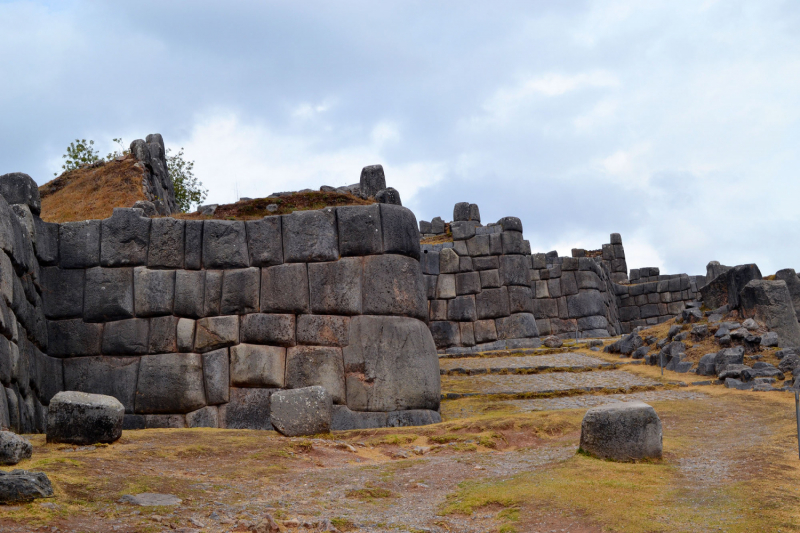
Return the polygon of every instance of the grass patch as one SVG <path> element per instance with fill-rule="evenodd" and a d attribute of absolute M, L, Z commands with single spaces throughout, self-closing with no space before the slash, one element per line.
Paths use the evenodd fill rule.
<path fill-rule="evenodd" d="M 376 499 L 391 498 L 397 496 L 393 492 L 387 489 L 370 485 L 368 485 L 363 488 L 350 490 L 346 492 L 346 497 L 367 501 L 372 501 Z"/>

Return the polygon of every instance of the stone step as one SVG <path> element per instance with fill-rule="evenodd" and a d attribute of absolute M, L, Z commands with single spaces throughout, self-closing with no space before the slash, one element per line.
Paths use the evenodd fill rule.
<path fill-rule="evenodd" d="M 619 370 L 609 370 L 602 372 L 553 372 L 534 374 L 484 374 L 473 376 L 447 375 L 442 377 L 442 399 L 454 399 L 473 396 L 501 396 L 513 398 L 528 398 L 546 396 L 555 394 L 560 395 L 583 394 L 597 392 L 619 392 L 642 389 L 650 389 L 663 386 L 663 383 Z"/>
<path fill-rule="evenodd" d="M 493 357 L 476 357 L 440 360 L 440 374 L 446 375 L 514 374 L 528 374 L 558 371 L 588 371 L 598 369 L 613 369 L 630 362 L 611 363 L 600 359 L 576 353 L 564 353 L 545 355 L 504 355 Z"/>

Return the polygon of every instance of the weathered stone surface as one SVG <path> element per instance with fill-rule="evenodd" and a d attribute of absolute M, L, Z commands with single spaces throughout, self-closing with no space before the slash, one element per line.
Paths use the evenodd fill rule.
<path fill-rule="evenodd" d="M 145 423 L 145 429 L 181 429 L 186 427 L 186 417 L 182 414 L 148 414 L 143 416 Z"/>
<path fill-rule="evenodd" d="M 23 470 L 14 470 L 10 472 L 0 471 L 0 503 L 9 504 L 32 501 L 35 499 L 52 497 L 54 493 L 50 482 L 45 473 L 39 472 L 30 472 Z"/>
<path fill-rule="evenodd" d="M 736 309 L 739 305 L 739 294 L 748 282 L 752 280 L 762 280 L 761 272 L 755 264 L 747 264 L 737 266 L 724 271 L 715 278 L 709 280 L 705 286 L 700 289 L 702 300 L 706 307 L 713 309 L 726 305 L 731 309 Z"/>
<path fill-rule="evenodd" d="M 508 292 L 506 287 L 492 289 L 485 289 L 480 293 L 475 296 L 476 301 L 477 319 L 498 318 L 508 316 L 510 311 L 508 296 Z"/>
<path fill-rule="evenodd" d="M 465 272 L 463 273 L 455 274 L 455 286 L 457 295 L 476 294 L 481 292 L 480 274 L 477 272 Z"/>
<path fill-rule="evenodd" d="M 149 321 L 145 319 L 136 318 L 105 323 L 103 331 L 102 352 L 108 355 L 142 355 L 148 353 L 148 343 Z"/>
<path fill-rule="evenodd" d="M 170 353 L 178 351 L 176 328 L 180 318 L 173 316 L 163 316 L 150 319 L 149 332 L 148 353 Z"/>
<path fill-rule="evenodd" d="M 205 353 L 202 356 L 203 372 L 206 400 L 209 405 L 215 405 L 224 403 L 229 400 L 229 393 L 230 375 L 228 349 L 224 348 Z"/>
<path fill-rule="evenodd" d="M 331 395 L 322 386 L 313 386 L 292 390 L 284 390 L 276 392 L 271 396 L 270 416 L 272 425 L 277 431 L 286 436 L 299 436 L 326 433 L 330 431 L 333 404 Z"/>
<path fill-rule="evenodd" d="M 507 339 L 534 338 L 539 336 L 535 321 L 533 314 L 527 313 L 517 313 L 509 316 L 496 319 L 497 334 L 499 339 Z"/>
<path fill-rule="evenodd" d="M 429 326 L 432 337 L 437 348 L 446 348 L 452 346 L 460 345 L 460 327 L 458 322 L 454 322 L 442 320 L 443 321 L 432 321 Z"/>
<path fill-rule="evenodd" d="M 425 296 L 425 288 L 418 260 L 400 255 L 388 254 L 390 255 L 371 256 L 364 258 L 364 263 L 362 312 L 365 314 L 380 315 L 410 316 L 424 320 L 427 313 L 427 306 Z"/>
<path fill-rule="evenodd" d="M 183 268 L 184 263 L 185 221 L 169 217 L 151 219 L 151 224 L 149 246 L 147 257 L 147 266 L 153 268 L 169 268 L 176 269 Z"/>
<path fill-rule="evenodd" d="M 570 318 L 576 318 L 597 315 L 605 315 L 606 308 L 602 293 L 592 290 L 588 290 L 578 294 L 567 297 L 567 305 Z"/>
<path fill-rule="evenodd" d="M 488 320 L 479 320 L 473 323 L 474 338 L 476 343 L 480 344 L 497 340 L 497 334 L 495 321 L 490 319 Z"/>
<path fill-rule="evenodd" d="M 84 315 L 85 322 L 103 322 L 128 318 L 132 318 L 134 314 L 133 281 L 133 268 L 111 268 L 95 267 L 85 270 Z"/>
<path fill-rule="evenodd" d="M 342 347 L 347 344 L 349 337 L 349 325 L 350 321 L 349 317 L 330 315 L 300 315 L 297 319 L 297 343 L 303 345 L 330 346 Z"/>
<path fill-rule="evenodd" d="M 379 190 L 386 189 L 386 182 L 384 172 L 382 165 L 371 165 L 363 168 L 360 176 L 359 187 L 361 194 L 366 198 L 374 198 L 376 194 Z"/>
<path fill-rule="evenodd" d="M 234 345 L 239 343 L 239 320 L 238 316 L 222 316 L 218 317 L 210 317 L 201 319 L 196 322 L 194 347 L 196 351 L 202 353 L 220 348 Z"/>
<path fill-rule="evenodd" d="M 460 259 L 457 253 L 451 248 L 445 248 L 440 251 L 439 258 L 440 262 L 439 267 L 440 274 L 450 274 L 459 272 Z"/>
<path fill-rule="evenodd" d="M 177 270 L 175 274 L 174 314 L 182 317 L 199 318 L 204 316 L 204 306 L 205 284 L 206 271 Z"/>
<path fill-rule="evenodd" d="M 509 297 L 509 309 L 511 313 L 533 313 L 534 310 L 532 294 L 530 288 L 519 286 L 509 286 L 507 289 Z"/>
<path fill-rule="evenodd" d="M 800 346 L 800 329 L 792 302 L 792 298 L 785 281 L 754 280 L 747 283 L 739 295 L 742 313 L 744 317 L 752 318 L 764 324 L 769 330 L 778 334 L 780 347 L 790 347 Z"/>
<path fill-rule="evenodd" d="M 229 429 L 244 429 L 267 430 L 273 429 L 270 419 L 270 397 L 276 389 L 243 388 L 230 388 L 230 402 L 219 407 L 220 426 Z"/>
<path fill-rule="evenodd" d="M 284 346 L 294 346 L 296 342 L 295 339 L 295 316 L 291 314 L 265 314 L 258 313 L 242 316 L 241 321 L 240 337 L 242 343 L 265 344 Z M 300 318 L 308 316 L 302 314 Z"/>
<path fill-rule="evenodd" d="M 282 217 L 276 216 L 270 216 L 257 220 L 245 221 L 248 244 L 248 249 L 250 257 L 250 265 L 257 267 L 265 267 L 277 265 L 283 263 Z"/>
<path fill-rule="evenodd" d="M 728 348 L 721 350 L 717 353 L 714 360 L 715 368 L 714 374 L 718 374 L 725 370 L 728 365 L 742 365 L 744 361 L 744 349 L 741 345 L 736 347 Z"/>
<path fill-rule="evenodd" d="M 10 205 L 17 204 L 27 205 L 33 214 L 39 215 L 41 210 L 41 203 L 38 186 L 28 174 L 17 172 L 0 175 L 0 194 Z"/>
<path fill-rule="evenodd" d="M 334 262 L 318 263 L 312 263 L 308 265 L 308 272 L 311 309 L 312 313 L 349 315 L 360 314 L 362 306 L 362 289 L 361 285 L 363 262 L 361 257 L 347 257 Z"/>
<path fill-rule="evenodd" d="M 66 443 L 82 445 L 87 445 L 97 443 L 112 443 L 119 439 L 122 433 L 122 425 L 124 413 L 124 406 L 115 398 L 110 396 L 73 391 L 65 391 L 59 393 L 52 398 L 48 410 L 47 430 L 46 439 L 48 443 Z"/>
<path fill-rule="evenodd" d="M 145 267 L 135 267 L 134 272 L 134 305 L 136 316 L 143 317 L 169 315 L 173 313 L 175 286 L 175 271 L 169 270 L 152 270 Z"/>
<path fill-rule="evenodd" d="M 261 311 L 267 313 L 307 313 L 309 309 L 309 295 L 307 266 L 303 263 L 279 265 L 262 269 L 261 286 L 261 297 L 260 301 Z"/>
<path fill-rule="evenodd" d="M 178 413 L 182 414 L 196 410 L 206 405 L 204 388 L 202 358 L 200 354 L 193 353 L 187 354 L 178 353 L 174 354 L 145 355 L 141 357 L 137 387 L 135 406 L 135 412 L 145 414 Z"/>
<path fill-rule="evenodd" d="M 136 357 L 98 357 L 85 357 L 71 358 L 63 360 L 64 388 L 68 390 L 112 396 L 121 402 L 126 412 L 133 413 L 140 358 Z"/>
<path fill-rule="evenodd" d="M 216 316 L 220 314 L 220 306 L 222 295 L 222 289 L 224 270 L 205 270 L 205 289 L 203 301 L 203 316 Z"/>
<path fill-rule="evenodd" d="M 465 241 L 468 239 L 473 238 L 476 234 L 476 226 L 479 225 L 475 222 L 461 221 L 455 221 L 451 223 L 451 230 L 453 238 L 455 242 Z M 467 249 L 464 242 L 464 254 L 460 255 L 467 255 Z"/>
<path fill-rule="evenodd" d="M 194 352 L 194 342 L 196 327 L 196 321 L 188 318 L 181 318 L 177 320 L 176 331 L 176 335 L 177 351 L 182 352 Z"/>
<path fill-rule="evenodd" d="M 455 279 L 455 274 L 440 274 L 437 278 L 437 282 L 435 290 L 435 298 L 438 299 L 445 300 L 455 298 L 456 294 Z"/>
<path fill-rule="evenodd" d="M 501 256 L 499 272 L 502 285 L 511 285 L 530 286 L 530 269 L 526 256 L 516 255 Z"/>
<path fill-rule="evenodd" d="M 402 202 L 400 196 L 399 191 L 391 187 L 388 187 L 379 191 L 375 195 L 375 199 L 378 203 L 383 204 L 390 204 L 400 206 L 402 206 Z"/>
<path fill-rule="evenodd" d="M 341 405 L 333 405 L 332 410 L 331 431 L 341 431 L 357 429 L 371 429 L 387 427 L 388 423 L 388 413 L 380 412 L 370 412 L 352 411 L 347 406 Z"/>
<path fill-rule="evenodd" d="M 184 236 L 185 234 L 184 247 L 184 268 L 191 270 L 196 270 L 200 269 L 202 265 L 203 231 L 204 222 L 201 220 L 187 220 L 185 223 Z"/>
<path fill-rule="evenodd" d="M 338 227 L 339 249 L 341 257 L 352 256 L 361 256 L 383 253 L 382 230 L 379 204 L 370 206 L 348 206 L 338 207 L 336 211 Z"/>
<path fill-rule="evenodd" d="M 399 254 L 409 256 L 418 260 L 420 256 L 419 232 L 415 215 L 408 209 L 399 205 L 381 204 L 380 209 L 383 240 L 383 252 L 389 254 Z"/>
<path fill-rule="evenodd" d="M 662 428 L 660 420 L 653 407 L 638 401 L 607 404 L 589 409 L 584 417 L 582 424 L 580 449 L 596 457 L 618 461 L 629 461 L 648 458 L 660 458 L 662 454 Z"/>
<path fill-rule="evenodd" d="M 83 269 L 61 269 L 57 267 L 47 267 L 42 269 L 42 296 L 45 316 L 50 319 L 75 318 L 83 315 L 84 274 Z M 10 268 L 10 261 L 7 267 Z"/>
<path fill-rule="evenodd" d="M 100 264 L 100 220 L 95 220 L 76 222 L 67 222 L 59 225 L 59 259 L 61 268 L 85 268 L 94 267 Z"/>
<path fill-rule="evenodd" d="M 390 411 L 406 409 L 438 409 L 440 392 L 438 360 L 434 343 L 429 330 L 424 323 L 410 318 L 390 317 L 358 316 L 351 319 L 349 346 L 343 349 L 347 384 L 347 404 L 350 409 L 364 411 Z"/>
<path fill-rule="evenodd" d="M 80 319 L 67 319 L 69 320 L 48 321 L 48 354 L 57 357 L 67 357 L 97 355 L 101 354 L 101 345 L 103 324 L 95 323 L 87 323 Z"/>
<path fill-rule="evenodd" d="M 320 210 L 298 211 L 282 216 L 282 222 L 284 261 L 288 263 L 333 261 L 339 258 L 338 241 L 336 225 L 336 213 L 334 208 L 327 208 Z"/>
<path fill-rule="evenodd" d="M 26 439 L 11 432 L 0 430 L 0 465 L 14 465 L 25 459 L 30 459 L 32 454 L 32 444 Z"/>
<path fill-rule="evenodd" d="M 254 313 L 259 310 L 260 269 L 255 267 L 241 269 L 225 270 L 223 275 L 222 290 L 220 306 L 220 315 Z"/>
<path fill-rule="evenodd" d="M 281 347 L 246 344 L 237 344 L 230 349 L 230 378 L 232 386 L 238 387 L 283 388 L 285 381 L 286 359 L 286 349 Z"/>
<path fill-rule="evenodd" d="M 317 385 L 324 387 L 333 399 L 334 403 L 341 404 L 345 403 L 345 376 L 342 349 L 334 347 L 306 346 L 298 346 L 288 349 L 286 357 L 286 388 L 299 388 Z"/>
<path fill-rule="evenodd" d="M 246 238 L 245 222 L 239 221 L 214 220 L 206 220 L 203 227 L 202 242 L 202 264 L 207 269 L 222 269 L 241 268 L 249 266 L 249 256 Z"/>
<path fill-rule="evenodd" d="M 215 406 L 207 406 L 198 410 L 186 414 L 186 423 L 187 427 L 192 428 L 202 427 L 209 428 L 219 428 L 219 421 L 218 408 Z"/>
<path fill-rule="evenodd" d="M 151 219 L 142 216 L 142 210 L 131 208 L 114 208 L 112 217 L 103 220 L 101 224 L 101 252 L 100 256 L 101 266 L 108 267 L 145 265 L 147 261 Z"/>
<path fill-rule="evenodd" d="M 769 332 L 764 334 L 761 338 L 760 345 L 764 347 L 776 347 L 780 345 L 780 340 L 779 335 L 775 332 Z"/>
<path fill-rule="evenodd" d="M 448 301 L 447 319 L 453 321 L 475 321 L 477 318 L 475 302 L 475 297 L 471 295 L 464 296 L 459 296 Z"/>
<path fill-rule="evenodd" d="M 442 423 L 441 415 L 436 411 L 424 409 L 413 409 L 409 410 L 396 411 L 388 413 L 387 423 L 387 427 L 400 427 L 421 426 Z"/>

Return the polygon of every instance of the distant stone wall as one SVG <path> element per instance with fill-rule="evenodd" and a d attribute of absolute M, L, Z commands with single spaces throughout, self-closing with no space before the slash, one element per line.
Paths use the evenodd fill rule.
<path fill-rule="evenodd" d="M 43 431 L 49 399 L 62 389 L 113 395 L 125 405 L 127 428 L 192 426 L 270 429 L 269 404 L 272 391 L 322 384 L 335 399 L 334 429 L 437 422 L 440 393 L 438 364 L 433 339 L 426 325 L 427 309 L 416 218 L 407 208 L 386 204 L 331 208 L 247 221 L 155 219 L 144 217 L 139 209 L 116 209 L 110 219 L 56 224 L 43 223 L 28 204 L 10 206 L 0 197 L 0 378 L 7 394 L 0 394 L 0 424 L 22 432 Z"/>

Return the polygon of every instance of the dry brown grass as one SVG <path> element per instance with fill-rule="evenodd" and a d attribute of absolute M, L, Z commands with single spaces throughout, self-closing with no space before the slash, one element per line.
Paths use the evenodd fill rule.
<path fill-rule="evenodd" d="M 130 207 L 137 201 L 146 199 L 142 189 L 143 170 L 134 166 L 137 162 L 131 155 L 120 161 L 112 161 L 94 168 L 84 168 L 63 174 L 57 178 L 39 187 L 42 204 L 41 218 L 48 222 L 58 222 L 79 221 L 91 219 L 102 219 L 110 217 L 115 207 Z"/>

